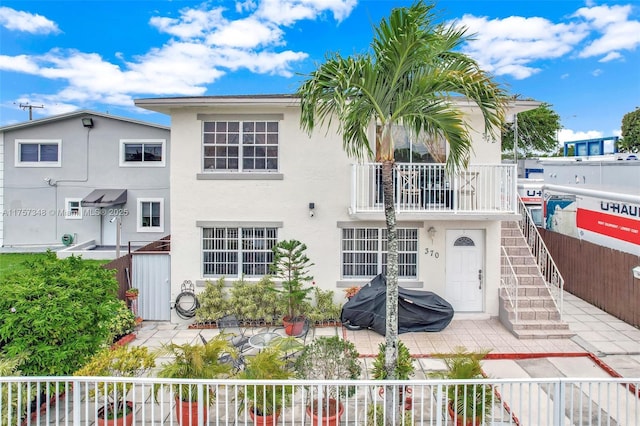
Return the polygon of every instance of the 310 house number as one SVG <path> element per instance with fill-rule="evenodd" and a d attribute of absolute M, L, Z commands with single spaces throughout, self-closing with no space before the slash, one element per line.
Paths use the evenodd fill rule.
<path fill-rule="evenodd" d="M 437 259 L 439 258 L 439 252 L 432 249 L 430 249 L 426 248 L 424 253 L 429 256 L 433 257 Z"/>

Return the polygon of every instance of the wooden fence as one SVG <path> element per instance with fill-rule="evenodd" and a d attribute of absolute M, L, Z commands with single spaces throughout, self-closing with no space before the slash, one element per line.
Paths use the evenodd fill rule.
<path fill-rule="evenodd" d="M 634 255 L 598 245 L 548 230 L 538 228 L 541 235 L 552 257 L 556 263 L 565 281 L 565 290 L 616 317 L 636 327 L 640 327 L 640 280 L 633 278 L 632 268 L 640 265 L 640 256 Z"/>
<path fill-rule="evenodd" d="M 119 283 L 118 297 L 122 300 L 126 300 L 125 294 L 126 290 L 130 287 L 131 277 L 132 255 L 131 248 L 129 245 L 129 252 L 126 254 L 106 264 L 102 265 L 104 269 L 114 269 L 116 272 L 116 278 Z M 140 248 L 135 250 L 135 252 L 166 252 L 170 251 L 170 235 L 168 235 L 159 240 L 154 241 Z"/>

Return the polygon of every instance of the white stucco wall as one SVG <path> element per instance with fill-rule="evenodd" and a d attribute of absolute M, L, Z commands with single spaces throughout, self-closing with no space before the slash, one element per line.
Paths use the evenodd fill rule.
<path fill-rule="evenodd" d="M 371 215 L 366 218 L 349 216 L 352 160 L 343 152 L 341 138 L 334 133 L 320 129 L 310 138 L 299 129 L 299 110 L 295 105 L 228 106 L 212 103 L 207 106 L 171 109 L 172 122 L 171 171 L 172 263 L 171 271 L 172 301 L 179 294 L 181 285 L 186 279 L 199 284 L 195 291 L 201 291 L 205 280 L 202 273 L 201 229 L 196 222 L 209 222 L 235 224 L 246 222 L 266 222 L 283 223 L 278 230 L 278 239 L 297 239 L 308 245 L 308 257 L 316 264 L 311 270 L 317 287 L 335 291 L 336 302 L 344 302 L 342 288 L 355 284 L 364 284 L 366 280 L 349 281 L 341 278 L 341 224 L 352 221 L 354 228 L 366 224 L 385 228 L 383 214 Z M 202 123 L 197 114 L 284 114 L 279 129 L 279 171 L 283 179 L 272 180 L 198 179 L 202 169 Z M 452 215 L 447 220 L 398 216 L 398 226 L 408 223 L 419 229 L 418 280 L 400 283 L 405 286 L 445 294 L 446 256 L 445 237 L 447 229 L 478 229 L 484 231 L 484 270 L 485 276 L 484 313 L 495 316 L 498 312 L 498 289 L 500 277 L 500 221 L 483 217 L 461 219 Z M 483 122 L 474 116 L 470 123 L 475 138 L 471 164 L 500 164 L 500 143 L 482 138 Z M 432 225 L 438 230 L 432 242 L 426 231 Z M 314 217 L 310 217 L 308 205 L 315 202 Z M 427 249 L 438 251 L 438 257 L 433 256 Z M 227 280 L 229 284 L 237 278 L 233 277 Z M 171 320 L 179 321 L 175 314 Z"/>

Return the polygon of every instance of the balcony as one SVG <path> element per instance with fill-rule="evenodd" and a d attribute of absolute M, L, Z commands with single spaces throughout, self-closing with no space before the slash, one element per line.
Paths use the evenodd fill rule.
<path fill-rule="evenodd" d="M 411 214 L 432 218 L 450 218 L 451 214 L 487 217 L 487 215 L 506 216 L 517 214 L 517 182 L 515 166 L 499 164 L 485 165 L 471 165 L 465 170 L 452 175 L 447 172 L 444 164 L 424 164 L 396 163 L 393 173 L 395 209 L 399 215 Z M 376 213 L 383 213 L 382 165 L 378 163 L 367 163 L 352 165 L 351 214 Z"/>

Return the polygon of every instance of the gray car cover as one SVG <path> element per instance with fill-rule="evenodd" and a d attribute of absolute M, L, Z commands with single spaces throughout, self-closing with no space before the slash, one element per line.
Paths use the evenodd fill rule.
<path fill-rule="evenodd" d="M 422 331 L 435 332 L 440 331 L 447 327 L 454 315 L 453 307 L 445 300 L 433 292 L 425 291 L 411 290 L 399 287 L 398 310 L 398 333 L 417 332 Z M 371 329 L 382 335 L 386 332 L 385 318 L 386 314 L 386 279 L 383 275 L 379 275 L 361 288 L 348 302 L 343 305 L 341 316 L 342 323 Z"/>

